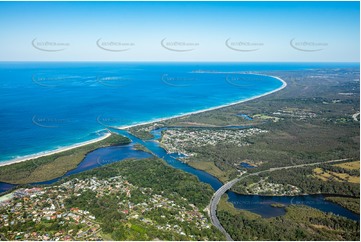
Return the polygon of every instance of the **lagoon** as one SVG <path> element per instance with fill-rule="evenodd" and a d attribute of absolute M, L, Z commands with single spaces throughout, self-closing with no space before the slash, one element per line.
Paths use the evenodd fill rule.
<path fill-rule="evenodd" d="M 83 161 L 74 169 L 68 172 L 64 176 L 48 181 L 31 184 L 34 185 L 42 185 L 51 184 L 67 176 L 119 161 L 129 158 L 147 158 L 153 156 L 146 152 L 134 149 L 134 144 L 140 144 L 144 146 L 158 157 L 163 159 L 171 166 L 197 176 L 199 180 L 210 185 L 215 190 L 219 189 L 223 184 L 215 177 L 203 171 L 194 168 L 176 159 L 182 156 L 181 154 L 169 154 L 160 146 L 157 140 L 161 135 L 161 131 L 166 128 L 162 128 L 151 131 L 155 138 L 150 140 L 144 141 L 136 137 L 124 130 L 111 130 L 132 139 L 132 144 L 100 148 L 87 154 Z M 321 195 L 282 196 L 241 195 L 228 190 L 227 194 L 230 202 L 238 209 L 243 209 L 260 215 L 266 218 L 271 217 L 280 216 L 285 214 L 285 209 L 271 206 L 271 204 L 277 203 L 285 205 L 295 204 L 296 205 L 306 205 L 320 210 L 326 212 L 330 212 L 357 221 L 360 219 L 359 215 L 352 212 L 334 203 L 325 200 L 325 196 Z M 0 193 L 7 191 L 17 186 L 0 182 Z"/>

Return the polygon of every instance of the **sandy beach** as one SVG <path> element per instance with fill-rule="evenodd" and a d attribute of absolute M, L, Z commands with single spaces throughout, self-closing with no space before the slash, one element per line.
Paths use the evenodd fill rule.
<path fill-rule="evenodd" d="M 83 142 L 79 143 L 69 146 L 62 148 L 57 149 L 52 151 L 48 151 L 36 154 L 30 155 L 15 159 L 6 161 L 0 163 L 0 167 L 9 165 L 22 162 L 25 161 L 38 158 L 45 156 L 47 156 L 58 153 L 66 151 L 83 146 L 97 142 L 105 139 L 111 135 L 111 133 L 109 132 L 98 138 Z"/>
<path fill-rule="evenodd" d="M 138 123 L 130 125 L 115 127 L 113 128 L 120 129 L 127 129 L 138 126 L 150 124 L 167 120 L 175 118 L 178 118 L 191 115 L 194 114 L 202 113 L 203 112 L 215 110 L 231 106 L 249 101 L 266 96 L 279 91 L 283 89 L 287 86 L 287 83 L 282 79 L 278 77 L 269 75 L 257 74 L 249 73 L 229 72 L 212 72 L 210 73 L 217 74 L 249 74 L 261 76 L 266 76 L 274 78 L 282 82 L 282 86 L 272 91 L 263 94 L 239 101 L 234 102 L 214 107 L 197 111 L 182 114 L 178 115 L 174 115 L 174 116 L 157 119 L 151 121 Z"/>
<path fill-rule="evenodd" d="M 267 76 L 272 77 L 282 82 L 282 86 L 272 91 L 263 94 L 239 101 L 234 102 L 214 107 L 197 111 L 182 114 L 169 117 L 162 118 L 146 122 L 143 122 L 124 126 L 112 127 L 118 129 L 127 129 L 133 127 L 159 122 L 167 120 L 204 112 L 218 109 L 238 104 L 266 96 L 281 90 L 287 86 L 287 83 L 279 77 L 260 74 L 246 73 L 250 74 L 262 76 Z M 51 151 L 44 152 L 36 154 L 21 157 L 16 159 L 0 162 L 0 167 L 9 165 L 17 163 L 50 155 L 66 151 L 86 145 L 94 143 L 105 139 L 112 134 L 109 132 L 103 136 L 89 141 L 79 143 L 69 146 Z M 224 74 L 224 73 L 233 74 L 243 74 L 236 72 L 217 72 Z"/>

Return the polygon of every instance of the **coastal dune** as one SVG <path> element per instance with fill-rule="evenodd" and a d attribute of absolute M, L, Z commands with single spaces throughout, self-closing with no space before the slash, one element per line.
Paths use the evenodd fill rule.
<path fill-rule="evenodd" d="M 112 134 L 109 132 L 98 138 L 83 142 L 72 145 L 62 148 L 57 149 L 52 151 L 44 152 L 40 154 L 35 154 L 26 156 L 3 162 L 0 163 L 0 167 L 18 163 L 25 161 L 26 161 L 39 158 L 42 157 L 47 156 L 66 151 L 81 147 L 87 145 L 98 142 L 107 138 Z"/>

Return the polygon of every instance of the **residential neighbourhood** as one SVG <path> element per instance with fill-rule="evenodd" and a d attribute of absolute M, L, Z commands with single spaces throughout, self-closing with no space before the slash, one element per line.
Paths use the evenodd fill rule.
<path fill-rule="evenodd" d="M 0 201 L 0 235 L 9 240 L 103 240 L 100 234 L 101 227 L 95 216 L 88 211 L 75 207 L 67 207 L 67 200 L 84 195 L 87 191 L 91 191 L 95 193 L 97 198 L 101 198 L 105 196 L 116 196 L 119 200 L 118 209 L 124 216 L 124 224 L 131 220 L 137 220 L 147 224 L 155 226 L 158 230 L 175 232 L 181 235 L 186 235 L 182 228 L 177 223 L 194 223 L 200 229 L 209 229 L 211 225 L 204 213 L 201 213 L 195 205 L 189 204 L 185 198 L 181 198 L 185 202 L 181 205 L 159 194 L 154 194 L 151 188 L 140 188 L 130 184 L 124 177 L 119 176 L 106 179 L 99 179 L 95 177 L 84 179 L 80 179 L 76 178 L 58 185 L 46 187 L 22 188 L 15 191 L 3 197 Z M 176 223 L 169 223 L 164 219 L 164 223 L 152 219 L 152 210 L 163 209 L 175 215 L 172 218 Z M 132 193 L 136 191 L 140 192 L 148 198 L 136 203 L 131 201 Z M 196 236 L 187 234 L 191 238 Z M 163 214 L 160 218 L 166 218 Z"/>
<path fill-rule="evenodd" d="M 245 190 L 248 194 L 259 195 L 263 195 L 282 196 L 293 196 L 300 195 L 302 190 L 295 186 L 291 185 L 286 185 L 267 182 L 267 179 L 261 179 L 260 181 L 255 183 L 251 184 L 245 188 Z"/>
<path fill-rule="evenodd" d="M 200 147 L 204 146 L 209 145 L 215 146 L 217 144 L 226 142 L 240 147 L 249 145 L 245 139 L 250 136 L 258 134 L 267 133 L 268 131 L 257 128 L 250 128 L 248 129 L 220 129 L 222 130 L 214 129 L 199 129 L 195 130 L 189 129 L 169 129 L 163 132 L 163 135 L 161 141 L 161 145 L 170 153 L 180 153 L 190 157 L 197 155 L 194 153 L 192 153 L 187 150 L 191 147 Z"/>

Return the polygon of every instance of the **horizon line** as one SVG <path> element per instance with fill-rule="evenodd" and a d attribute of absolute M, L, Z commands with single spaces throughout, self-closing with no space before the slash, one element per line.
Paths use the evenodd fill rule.
<path fill-rule="evenodd" d="M 0 60 L 0 63 L 5 62 L 50 62 L 57 63 L 62 62 L 60 63 L 69 62 L 67 63 L 76 62 L 92 62 L 97 63 L 101 62 L 114 63 L 169 63 L 167 62 L 176 63 L 347 63 L 360 64 L 360 61 L 307 61 L 248 61 L 250 62 L 244 61 L 161 61 L 163 60 L 157 61 L 105 61 L 103 60 L 99 61 L 89 60 L 91 61 L 83 60 L 76 60 L 68 61 L 58 60 L 60 61 L 54 60 L 48 60 L 50 61 L 42 60 L 22 60 L 4 61 Z"/>

